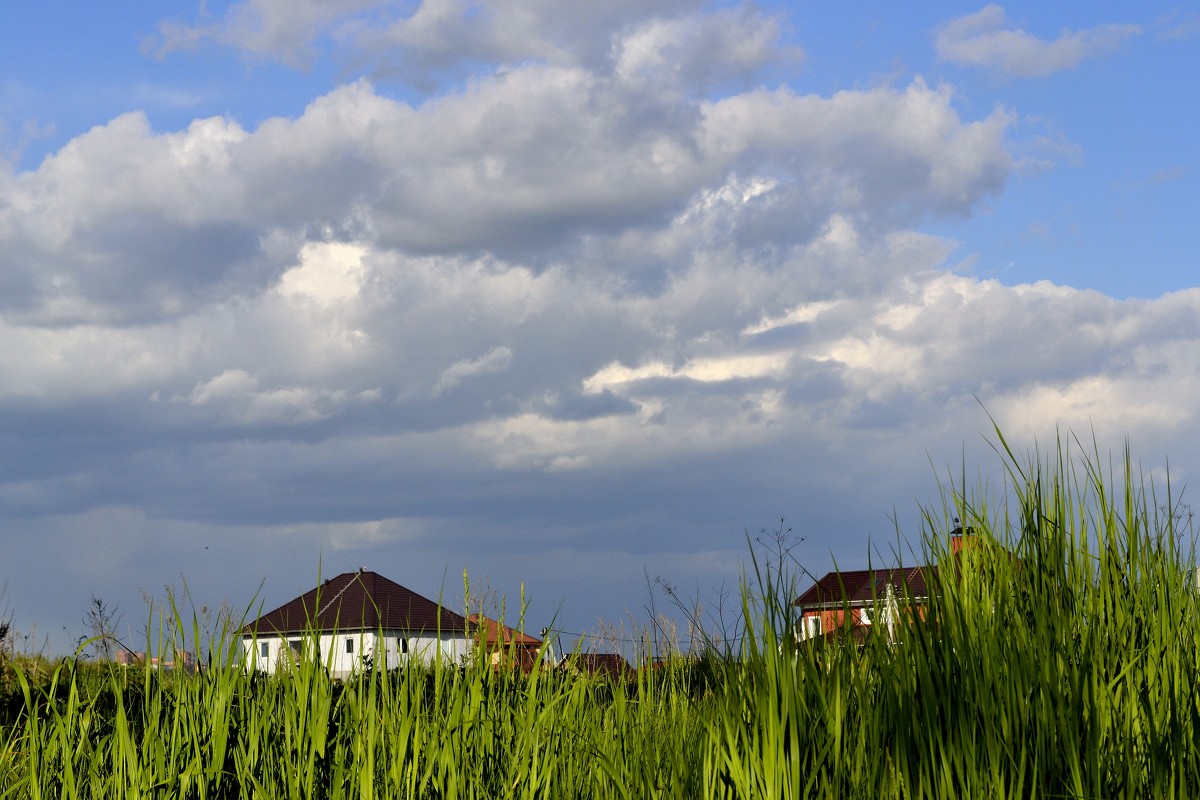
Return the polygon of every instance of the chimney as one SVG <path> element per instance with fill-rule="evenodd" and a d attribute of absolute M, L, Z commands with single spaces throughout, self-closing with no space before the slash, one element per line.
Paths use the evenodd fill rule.
<path fill-rule="evenodd" d="M 955 518 L 956 527 L 951 531 L 950 536 L 951 552 L 953 556 L 958 556 L 964 549 L 972 547 L 976 545 L 978 540 L 973 528 L 969 527 L 964 529 L 957 518 Z"/>

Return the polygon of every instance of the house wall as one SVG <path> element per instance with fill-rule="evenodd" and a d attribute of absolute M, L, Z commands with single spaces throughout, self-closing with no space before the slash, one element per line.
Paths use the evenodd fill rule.
<path fill-rule="evenodd" d="M 797 627 L 796 639 L 800 641 L 835 632 L 845 626 L 849 619 L 849 627 L 855 627 L 866 626 L 872 624 L 871 613 L 867 608 L 851 608 L 847 617 L 847 609 L 831 609 L 804 611 Z"/>
<path fill-rule="evenodd" d="M 381 658 L 386 669 L 398 668 L 413 658 L 427 664 L 440 659 L 456 664 L 471 651 L 469 641 L 461 635 L 406 631 L 368 631 L 321 633 L 317 638 L 318 652 L 312 653 L 313 640 L 301 634 L 243 636 L 244 665 L 247 669 L 273 673 L 292 664 L 296 657 L 317 657 L 328 669 L 332 677 L 345 678 L 360 668 L 366 658 Z"/>
<path fill-rule="evenodd" d="M 796 627 L 796 640 L 801 641 L 836 632 L 844 627 L 857 628 L 875 624 L 886 628 L 888 641 L 895 641 L 895 627 L 902 614 L 911 619 L 925 620 L 927 613 L 927 606 L 922 599 L 911 605 L 899 605 L 890 586 L 885 596 L 871 608 L 861 607 L 848 609 L 817 609 L 803 611 Z"/>

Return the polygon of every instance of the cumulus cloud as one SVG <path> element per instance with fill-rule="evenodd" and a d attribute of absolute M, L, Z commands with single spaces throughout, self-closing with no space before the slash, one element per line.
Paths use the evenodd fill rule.
<path fill-rule="evenodd" d="M 935 47 L 940 58 L 955 63 L 989 68 L 1018 77 L 1040 77 L 1075 68 L 1085 59 L 1109 54 L 1117 50 L 1124 41 L 1143 32 L 1141 27 L 1133 24 L 1107 24 L 1080 31 L 1064 31 L 1054 40 L 1043 39 L 1020 29 L 1009 28 L 1004 8 L 993 3 L 977 12 L 951 21 L 940 28 L 935 39 Z"/>
<path fill-rule="evenodd" d="M 420 104 L 401 103 L 363 81 L 328 92 L 294 119 L 272 119 L 250 130 L 225 117 L 198 120 L 181 131 L 155 131 L 141 114 L 124 115 L 77 137 L 35 169 L 10 176 L 0 208 L 0 241 L 5 280 L 0 387 L 13 428 L 32 431 L 16 449 L 35 453 L 43 436 L 27 404 L 52 403 L 103 429 L 137 430 L 108 441 L 110 466 L 86 493 L 179 519 L 355 520 L 445 514 L 459 483 L 490 495 L 515 490 L 505 474 L 586 475 L 605 470 L 710 463 L 835 419 L 862 419 L 844 408 L 846 393 L 866 384 L 860 363 L 819 349 L 822 342 L 852 338 L 899 285 L 922 280 L 948 256 L 949 244 L 907 228 L 921 219 L 968 212 L 1002 185 L 1010 167 L 1004 140 L 1009 114 L 960 119 L 950 89 L 923 84 L 819 96 L 761 88 L 708 99 L 667 90 L 629 60 L 624 76 L 572 66 L 527 63 Z M 89 463 L 53 462 L 44 446 L 48 474 L 8 497 L 15 507 L 37 510 L 70 493 Z M 706 33 L 678 22 L 639 43 L 641 58 Z M 200 472 L 219 508 L 190 496 Z M 581 499 L 599 519 L 612 513 Z M 337 475 L 358 475 L 352 490 Z"/>
<path fill-rule="evenodd" d="M 821 235 L 833 215 L 851 215 L 859 225 L 911 223 L 929 214 L 963 213 L 1002 184 L 1010 165 L 1002 138 L 1010 118 L 1000 111 L 981 121 L 963 123 L 952 108 L 950 91 L 916 82 L 902 91 L 882 89 L 823 98 L 776 90 L 737 94 L 715 102 L 693 102 L 689 115 L 629 119 L 621 114 L 622 91 L 581 71 L 528 65 L 416 108 L 383 96 L 364 82 L 341 88 L 317 100 L 297 120 L 270 120 L 251 132 L 224 118 L 200 120 L 178 133 L 155 133 L 141 114 L 128 114 L 78 137 L 36 169 L 15 177 L 0 213 L 0 241 L 4 246 L 4 308 L 16 317 L 48 323 L 136 323 L 171 318 L 230 296 L 252 296 L 274 285 L 315 235 L 367 240 L 377 249 L 414 254 L 490 253 L 534 270 L 570 262 L 611 270 L 669 270 L 691 257 L 667 240 L 674 231 L 707 235 L 719 246 L 732 230 L 741 242 L 788 249 Z M 650 249 L 628 260 L 613 257 L 621 236 L 641 237 Z"/>

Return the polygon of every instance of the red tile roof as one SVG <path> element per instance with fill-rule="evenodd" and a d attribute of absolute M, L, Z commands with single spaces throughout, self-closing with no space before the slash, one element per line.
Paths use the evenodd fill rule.
<path fill-rule="evenodd" d="M 481 617 L 478 613 L 469 615 L 468 620 L 476 636 L 481 629 L 486 632 L 485 641 L 487 645 L 491 646 L 503 643 L 507 646 L 531 646 L 535 648 L 541 645 L 542 641 L 488 617 Z"/>
<path fill-rule="evenodd" d="M 827 573 L 794 602 L 794 606 L 811 608 L 824 607 L 834 608 L 844 604 L 859 605 L 884 598 L 890 583 L 899 597 L 908 595 L 915 599 L 927 597 L 929 593 L 927 580 L 934 577 L 938 568 L 934 566 L 919 566 L 901 569 L 838 571 Z"/>
<path fill-rule="evenodd" d="M 374 572 L 360 571 L 344 573 L 325 581 L 322 585 L 251 622 L 242 629 L 243 636 L 258 633 L 297 633 L 314 628 L 319 631 L 386 630 L 399 630 L 466 634 L 467 622 L 463 617 L 440 606 L 436 603 Z"/>
<path fill-rule="evenodd" d="M 478 614 L 472 614 L 467 618 L 471 628 L 472 639 L 477 643 L 482 642 L 486 651 L 490 653 L 491 662 L 497 670 L 504 668 L 518 668 L 527 674 L 533 670 L 541 658 L 541 640 L 523 633 L 486 616 L 482 617 Z"/>

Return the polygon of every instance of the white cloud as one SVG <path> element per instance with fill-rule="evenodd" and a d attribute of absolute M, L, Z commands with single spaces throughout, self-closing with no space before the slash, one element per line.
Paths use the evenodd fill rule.
<path fill-rule="evenodd" d="M 333 242 L 313 242 L 304 245 L 299 255 L 299 265 L 287 271 L 281 276 L 276 290 L 286 298 L 322 305 L 328 305 L 351 300 L 357 297 L 362 287 L 363 269 L 362 260 L 366 252 L 365 248 L 355 245 Z"/>
<path fill-rule="evenodd" d="M 584 392 L 594 393 L 609 389 L 617 389 L 630 382 L 650 378 L 682 378 L 703 382 L 716 382 L 768 376 L 779 376 L 787 365 L 788 356 L 784 353 L 736 355 L 692 360 L 677 368 L 661 362 L 640 365 L 633 368 L 613 363 L 583 381 Z"/>
<path fill-rule="evenodd" d="M 441 373 L 433 387 L 434 396 L 454 388 L 464 381 L 473 377 L 496 374 L 506 371 L 512 363 L 513 353 L 509 347 L 500 346 L 495 348 L 477 359 L 468 359 L 457 361 Z"/>
<path fill-rule="evenodd" d="M 1141 26 L 1130 24 L 1108 24 L 1080 31 L 1064 31 L 1054 40 L 1041 39 L 1023 30 L 1010 28 L 1004 9 L 1000 5 L 992 4 L 972 14 L 953 20 L 940 28 L 935 39 L 936 50 L 940 58 L 954 63 L 991 68 L 1017 77 L 1040 77 L 1075 68 L 1085 59 L 1109 54 L 1117 50 L 1125 40 L 1142 32 Z"/>
<path fill-rule="evenodd" d="M 247 0 L 231 4 L 220 20 L 203 19 L 195 25 L 167 22 L 159 23 L 159 41 L 154 45 L 160 54 L 195 48 L 207 41 L 235 48 L 261 58 L 272 58 L 294 67 L 306 67 L 316 55 L 315 41 L 330 26 L 357 13 L 388 4 L 379 0 L 298 0 L 294 2 L 275 0 Z"/>
<path fill-rule="evenodd" d="M 1156 39 L 1163 40 L 1187 40 L 1200 35 L 1200 16 L 1193 11 L 1185 11 L 1177 10 L 1163 15 L 1155 20 L 1152 27 L 1155 32 Z"/>
<path fill-rule="evenodd" d="M 241 426 L 312 423 L 332 415 L 345 403 L 353 401 L 371 403 L 380 399 L 380 392 L 368 390 L 351 397 L 344 390 L 333 390 L 316 387 L 283 386 L 266 389 L 260 388 L 258 379 L 239 369 L 229 369 L 207 381 L 196 385 L 186 398 L 180 398 L 195 407 L 214 408 L 219 425 Z"/>
<path fill-rule="evenodd" d="M 45 403 L 48 407 L 61 407 L 73 401 L 103 399 L 131 391 L 144 391 L 173 373 L 172 357 L 186 352 L 186 345 L 174 350 L 166 341 L 175 338 L 174 333 L 154 329 L 120 330 L 84 325 L 65 328 L 22 325 L 0 322 L 0 401 Z"/>

